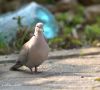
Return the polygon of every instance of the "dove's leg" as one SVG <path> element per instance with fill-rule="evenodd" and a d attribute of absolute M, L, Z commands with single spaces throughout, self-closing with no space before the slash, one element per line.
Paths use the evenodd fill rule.
<path fill-rule="evenodd" d="M 37 66 L 35 66 L 35 71 L 34 72 L 37 73 Z M 32 74 L 33 74 L 33 71 L 32 68 L 29 68 Z"/>
<path fill-rule="evenodd" d="M 33 74 L 33 72 L 32 68 L 29 68 L 32 74 Z"/>
<path fill-rule="evenodd" d="M 37 73 L 37 66 L 35 66 L 35 73 Z"/>

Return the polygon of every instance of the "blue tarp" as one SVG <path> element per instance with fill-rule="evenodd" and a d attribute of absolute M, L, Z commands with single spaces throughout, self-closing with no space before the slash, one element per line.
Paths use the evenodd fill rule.
<path fill-rule="evenodd" d="M 58 26 L 56 21 L 54 17 L 47 9 L 40 5 L 34 2 L 31 3 L 21 8 L 20 10 L 13 12 L 8 13 L 0 16 L 0 34 L 2 34 L 2 36 L 4 39 L 5 40 L 9 42 L 13 37 L 15 37 L 16 32 L 18 27 L 17 21 L 12 19 L 15 17 L 19 17 L 17 16 L 23 17 L 22 21 L 22 25 L 24 25 L 28 27 L 33 26 L 31 25 L 38 23 L 36 22 L 40 22 L 40 21 L 44 23 L 44 33 L 45 37 L 49 39 L 50 38 L 52 38 L 56 36 L 58 31 Z"/>

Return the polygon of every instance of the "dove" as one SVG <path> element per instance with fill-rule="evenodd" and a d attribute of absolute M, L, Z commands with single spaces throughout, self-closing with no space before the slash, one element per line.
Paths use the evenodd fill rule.
<path fill-rule="evenodd" d="M 29 68 L 31 71 L 32 73 L 33 71 L 33 66 L 35 68 L 35 72 L 37 72 L 37 67 L 43 63 L 44 61 L 48 59 L 49 47 L 47 43 L 43 34 L 43 25 L 44 27 L 43 23 L 40 22 L 36 24 L 34 34 L 29 41 L 24 44 L 19 54 L 18 60 L 16 61 L 15 65 L 14 65 L 9 69 L 12 70 L 18 70 L 21 66 L 25 66 Z"/>

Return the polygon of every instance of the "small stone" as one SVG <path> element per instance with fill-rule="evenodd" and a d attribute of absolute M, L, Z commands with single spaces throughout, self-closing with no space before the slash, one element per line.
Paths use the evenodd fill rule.
<path fill-rule="evenodd" d="M 81 76 L 81 78 L 84 78 L 84 76 Z"/>

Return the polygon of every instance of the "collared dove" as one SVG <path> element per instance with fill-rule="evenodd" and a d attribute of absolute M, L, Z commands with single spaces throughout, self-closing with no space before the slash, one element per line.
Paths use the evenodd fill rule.
<path fill-rule="evenodd" d="M 37 23 L 35 27 L 34 37 L 33 35 L 32 37 L 29 41 L 24 44 L 21 51 L 20 52 L 19 57 L 15 65 L 14 65 L 9 69 L 12 70 L 19 70 L 17 69 L 24 65 L 28 67 L 31 71 L 32 73 L 32 68 L 34 67 L 35 68 L 35 72 L 37 72 L 37 68 L 41 63 L 42 65 L 43 61 L 47 60 L 49 51 L 49 47 L 44 37 L 43 32 L 43 23 Z"/>

